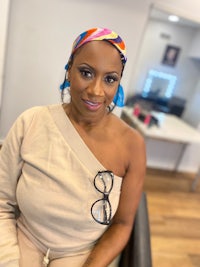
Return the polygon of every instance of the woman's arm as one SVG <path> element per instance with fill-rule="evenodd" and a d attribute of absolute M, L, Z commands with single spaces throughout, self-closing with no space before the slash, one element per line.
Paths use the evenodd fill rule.
<path fill-rule="evenodd" d="M 112 261 L 123 249 L 127 243 L 129 239 L 132 228 L 135 215 L 140 199 L 143 188 L 143 183 L 145 174 L 146 166 L 146 155 L 144 141 L 142 137 L 137 133 L 131 130 L 126 138 L 127 138 L 127 148 L 128 152 L 129 162 L 128 168 L 122 182 L 122 189 L 118 208 L 111 225 L 103 235 L 97 243 L 86 261 L 82 267 L 107 267 Z M 133 143 L 129 142 L 134 139 Z"/>
<path fill-rule="evenodd" d="M 23 160 L 21 157 L 21 148 L 24 137 L 24 135 L 29 127 L 35 112 L 34 110 L 24 112 L 22 115 L 21 114 L 13 125 L 3 143 L 3 145 L 0 151 L 0 267 L 19 267 L 19 252 L 16 227 L 15 208 L 17 204 L 16 195 L 17 182 L 21 174 L 22 169 L 23 165 Z"/>
<path fill-rule="evenodd" d="M 15 195 L 17 182 L 22 164 L 20 159 L 18 150 L 16 140 L 14 140 L 13 133 L 10 132 L 3 145 L 0 152 L 0 237 L 0 266 L 7 267 L 13 266 L 17 267 L 18 265 L 19 253 L 17 244 L 16 223 L 15 215 L 16 197 Z"/>

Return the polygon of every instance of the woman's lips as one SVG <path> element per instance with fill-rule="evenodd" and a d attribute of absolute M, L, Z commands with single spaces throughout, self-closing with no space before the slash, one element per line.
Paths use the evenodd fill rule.
<path fill-rule="evenodd" d="M 90 101 L 88 100 L 83 100 L 85 104 L 89 110 L 98 110 L 102 104 L 101 102 Z"/>

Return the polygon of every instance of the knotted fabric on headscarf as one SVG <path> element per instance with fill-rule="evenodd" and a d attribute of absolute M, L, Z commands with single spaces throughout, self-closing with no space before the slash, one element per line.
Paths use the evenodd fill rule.
<path fill-rule="evenodd" d="M 92 28 L 80 34 L 75 40 L 73 44 L 71 54 L 67 63 L 65 67 L 66 70 L 68 70 L 70 64 L 73 59 L 73 57 L 77 50 L 82 46 L 87 43 L 91 41 L 106 41 L 113 45 L 118 51 L 120 54 L 122 65 L 124 70 L 124 67 L 127 60 L 126 55 L 126 50 L 124 41 L 121 38 L 118 34 L 113 31 L 109 29 L 103 28 Z M 117 106 L 123 106 L 124 96 L 124 94 L 122 86 L 120 85 L 117 92 L 116 97 L 115 95 L 114 101 Z M 69 83 L 65 81 L 61 84 L 60 89 L 62 90 L 67 87 Z M 121 94 L 118 98 L 117 93 L 118 95 Z"/>

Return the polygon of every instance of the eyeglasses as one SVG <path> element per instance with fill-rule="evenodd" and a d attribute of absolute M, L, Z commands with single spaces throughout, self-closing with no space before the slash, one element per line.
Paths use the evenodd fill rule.
<path fill-rule="evenodd" d="M 91 207 L 91 214 L 94 220 L 99 223 L 105 225 L 109 225 L 111 221 L 112 213 L 112 209 L 111 204 L 109 200 L 109 195 L 113 187 L 114 177 L 113 173 L 110 171 L 99 171 L 95 177 L 94 180 L 94 186 L 99 192 L 103 194 L 103 198 L 100 199 L 94 202 Z"/>

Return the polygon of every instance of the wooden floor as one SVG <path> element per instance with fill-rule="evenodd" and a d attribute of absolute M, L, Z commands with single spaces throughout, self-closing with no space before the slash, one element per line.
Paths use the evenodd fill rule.
<path fill-rule="evenodd" d="M 195 192 L 191 192 L 191 183 L 195 175 L 151 170 L 147 170 L 147 173 L 144 188 L 147 196 L 149 216 L 151 236 L 152 256 L 153 267 L 200 267 L 200 181 Z"/>

